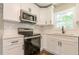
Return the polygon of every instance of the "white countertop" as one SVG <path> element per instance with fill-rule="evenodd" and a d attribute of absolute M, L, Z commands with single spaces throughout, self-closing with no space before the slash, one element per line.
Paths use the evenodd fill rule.
<path fill-rule="evenodd" d="M 53 35 L 61 35 L 74 37 L 79 37 L 79 34 L 75 33 L 72 34 L 71 32 L 71 34 L 69 33 L 70 34 L 66 33 L 65 34 L 59 33 L 44 33 L 42 34 Z"/>

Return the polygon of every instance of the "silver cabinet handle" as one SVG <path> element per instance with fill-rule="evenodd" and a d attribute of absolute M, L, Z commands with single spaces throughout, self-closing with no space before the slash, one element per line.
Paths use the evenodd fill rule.
<path fill-rule="evenodd" d="M 62 42 L 60 42 L 60 46 L 62 46 Z"/>
<path fill-rule="evenodd" d="M 58 46 L 62 46 L 62 42 L 60 41 L 58 41 Z"/>
<path fill-rule="evenodd" d="M 12 41 L 14 42 L 10 42 L 13 43 L 17 43 L 19 41 Z"/>

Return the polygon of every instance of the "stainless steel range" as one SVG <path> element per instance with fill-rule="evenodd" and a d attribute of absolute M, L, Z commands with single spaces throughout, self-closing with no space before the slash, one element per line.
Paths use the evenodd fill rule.
<path fill-rule="evenodd" d="M 24 54 L 27 55 L 33 55 L 38 53 L 39 51 L 40 53 L 40 45 L 41 47 L 40 43 L 41 35 L 39 34 L 35 34 L 33 33 L 33 29 L 24 28 L 20 28 L 18 29 L 19 33 L 19 34 L 24 35 Z"/>

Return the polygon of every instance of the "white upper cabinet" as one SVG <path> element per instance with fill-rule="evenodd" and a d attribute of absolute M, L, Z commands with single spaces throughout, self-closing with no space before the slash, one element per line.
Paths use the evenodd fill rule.
<path fill-rule="evenodd" d="M 20 11 L 20 4 L 18 3 L 4 3 L 3 12 L 3 18 L 4 20 L 17 21 L 19 22 L 20 20 L 19 21 Z"/>
<path fill-rule="evenodd" d="M 24 3 L 21 4 L 21 9 L 25 10 L 25 11 L 29 12 L 30 5 L 29 7 L 30 4 L 28 3 L 24 4 L 26 3 Z"/>
<path fill-rule="evenodd" d="M 39 18 L 38 25 L 45 25 L 46 24 L 47 14 L 47 8 L 40 8 L 39 15 L 40 15 Z"/>
<path fill-rule="evenodd" d="M 39 11 L 39 7 L 34 4 L 30 3 L 26 3 L 25 5 L 25 3 L 21 3 L 21 9 L 25 10 L 25 11 L 36 15 L 36 13 L 37 15 Z"/>
<path fill-rule="evenodd" d="M 52 19 L 54 12 L 53 11 L 54 7 L 52 6 L 51 6 L 47 8 L 40 8 L 34 4 L 30 3 L 24 4 L 25 3 L 21 4 L 21 9 L 26 10 L 28 12 L 33 14 L 37 16 L 37 25 L 51 25 L 52 23 L 53 17 Z M 30 11 L 31 9 L 31 13 Z"/>
<path fill-rule="evenodd" d="M 37 16 L 37 23 L 36 21 L 37 25 L 51 25 L 53 21 L 53 18 L 51 17 L 55 16 L 52 14 L 54 14 L 53 10 L 54 8 L 50 6 L 51 7 L 45 8 L 40 8 L 34 4 L 32 3 L 20 3 L 22 4 L 18 3 L 4 3 L 3 12 L 3 19 L 5 20 L 16 21 L 20 22 L 19 15 L 20 17 L 20 9 L 26 10 L 25 11 Z"/>
<path fill-rule="evenodd" d="M 54 14 L 53 9 L 55 9 L 51 6 L 52 7 L 44 8 L 40 8 L 39 13 L 39 20 L 38 25 L 49 25 L 53 24 L 53 18 Z"/>

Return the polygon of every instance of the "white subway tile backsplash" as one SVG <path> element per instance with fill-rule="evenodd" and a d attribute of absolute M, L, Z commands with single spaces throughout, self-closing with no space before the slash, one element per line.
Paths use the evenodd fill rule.
<path fill-rule="evenodd" d="M 13 37 L 18 35 L 18 28 L 32 28 L 32 30 L 34 26 L 30 24 L 25 24 L 16 22 L 6 21 L 4 23 L 4 36 L 2 37 L 8 37 L 6 36 L 12 37 L 13 35 Z"/>

